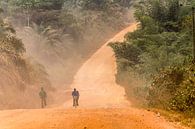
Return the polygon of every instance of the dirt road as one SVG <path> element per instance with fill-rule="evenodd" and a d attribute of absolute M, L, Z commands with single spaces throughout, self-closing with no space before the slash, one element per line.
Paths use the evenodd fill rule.
<path fill-rule="evenodd" d="M 124 88 L 116 84 L 115 78 L 116 70 L 116 62 L 115 58 L 114 53 L 111 47 L 108 46 L 108 43 L 117 41 L 121 41 L 124 39 L 124 35 L 129 31 L 133 31 L 137 28 L 136 24 L 133 24 L 128 27 L 117 34 L 111 39 L 106 42 L 102 47 L 87 60 L 79 70 L 76 75 L 75 74 L 74 80 L 71 86 L 73 88 L 77 88 L 80 92 L 81 97 L 80 98 L 80 102 L 82 107 L 92 108 L 95 107 L 95 108 L 100 107 L 125 107 L 131 104 L 126 100 L 125 95 L 125 93 Z M 65 106 L 71 106 L 70 101 L 69 103 L 65 103 Z"/>
<path fill-rule="evenodd" d="M 61 107 L 42 110 L 41 109 L 33 110 L 24 110 L 0 111 L 0 129 L 183 129 L 183 128 L 168 122 L 164 120 L 164 118 L 158 116 L 154 113 L 139 109 L 131 108 L 130 103 L 125 98 L 125 93 L 124 89 L 115 83 L 116 65 L 114 54 L 111 48 L 107 46 L 108 43 L 114 41 L 122 41 L 125 34 L 129 31 L 134 31 L 136 28 L 136 24 L 133 24 L 128 27 L 119 33 L 114 37 L 110 40 L 95 53 L 91 57 L 87 62 L 85 62 L 75 76 L 74 81 L 71 87 L 76 88 L 80 91 L 80 107 L 76 109 L 72 109 L 72 101 L 68 101 Z"/>
<path fill-rule="evenodd" d="M 35 110 L 28 110 L 6 111 L 0 111 L 0 129 L 86 129 L 100 129 L 183 129 L 175 126 L 170 123 L 166 122 L 163 118 L 158 117 L 156 114 L 149 112 L 135 109 L 131 108 L 127 109 L 123 108 L 111 108 L 105 109 L 102 108 L 98 109 L 61 109 L 57 109 Z"/>

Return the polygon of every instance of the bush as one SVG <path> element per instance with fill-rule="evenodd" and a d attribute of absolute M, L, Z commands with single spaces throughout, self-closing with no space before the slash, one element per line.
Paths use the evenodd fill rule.
<path fill-rule="evenodd" d="M 148 83 L 152 82 L 152 85 L 149 87 L 145 86 L 147 90 L 142 90 L 146 92 L 149 105 L 155 107 L 170 109 L 181 110 L 188 110 L 185 105 L 191 105 L 193 90 L 189 92 L 185 88 L 189 89 L 189 88 L 193 89 L 193 84 L 190 84 L 194 81 L 188 81 L 188 83 L 183 83 L 190 78 L 188 77 L 191 73 L 188 73 L 189 64 L 184 66 L 183 65 L 187 58 L 191 57 L 191 52 L 192 48 L 191 41 L 192 43 L 191 32 L 191 15 L 188 10 L 188 7 L 179 5 L 180 1 L 178 0 L 166 0 L 162 1 L 156 0 L 144 0 L 139 2 L 135 6 L 135 17 L 139 24 L 138 29 L 131 33 L 126 34 L 124 42 L 120 43 L 114 43 L 110 45 L 114 50 L 117 59 L 118 69 L 117 77 L 118 83 L 122 84 L 124 80 L 130 80 L 128 77 L 134 72 L 135 72 L 142 76 L 147 80 L 149 80 Z M 191 96 L 190 102 L 189 100 L 185 98 L 187 96 Z M 136 88 L 135 92 L 141 91 L 140 88 Z M 185 96 L 180 96 L 181 92 Z M 130 83 L 128 86 L 132 87 Z M 131 89 L 130 87 L 125 89 Z M 129 93 L 127 90 L 127 94 Z M 176 107 L 181 106 L 183 107 Z"/>
<path fill-rule="evenodd" d="M 163 108 L 167 109 L 169 106 L 169 104 L 174 97 L 175 93 L 180 86 L 184 78 L 184 74 L 185 72 L 182 68 L 178 67 L 174 66 L 176 67 L 170 67 L 164 70 L 163 70 L 158 74 L 153 77 L 153 81 L 149 89 L 149 94 L 147 98 L 149 106 L 161 108 Z"/>
<path fill-rule="evenodd" d="M 195 113 L 195 65 L 192 63 L 188 63 L 182 66 L 176 66 L 163 70 L 158 74 L 154 76 L 152 85 L 150 86 L 149 91 L 148 98 L 147 96 L 149 106 L 161 108 L 165 109 L 169 109 L 181 112 L 193 114 Z"/>
<path fill-rule="evenodd" d="M 178 111 L 186 112 L 195 113 L 195 65 L 193 64 L 188 65 L 190 66 L 185 67 L 184 71 L 185 73 L 184 82 L 183 80 L 179 87 L 176 91 L 174 97 L 171 102 L 171 108 Z"/>

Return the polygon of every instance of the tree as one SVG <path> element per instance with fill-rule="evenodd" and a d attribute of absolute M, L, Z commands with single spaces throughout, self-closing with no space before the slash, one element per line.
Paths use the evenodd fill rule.
<path fill-rule="evenodd" d="M 7 23 L 4 22 L 3 19 L 0 18 L 0 41 L 1 43 L 0 48 L 1 52 L 4 52 L 13 56 L 20 57 L 25 51 L 24 45 L 23 44 L 21 40 L 17 38 L 16 37 L 16 33 L 12 26 Z"/>
<path fill-rule="evenodd" d="M 158 82 L 151 86 L 153 89 L 148 92 L 151 101 L 159 99 L 157 103 L 166 105 L 171 103 L 166 101 L 166 97 L 170 99 L 174 98 L 174 94 L 166 88 L 172 88 L 180 85 L 175 84 L 177 80 L 167 80 L 173 75 L 167 77 L 161 71 L 168 69 L 170 73 L 176 75 L 179 70 L 169 69 L 173 67 L 180 68 L 185 62 L 191 58 L 191 48 L 192 50 L 191 41 L 192 41 L 191 34 L 191 19 L 192 19 L 191 15 L 188 11 L 189 7 L 180 6 L 180 0 L 142 0 L 135 5 L 135 17 L 139 25 L 138 29 L 131 33 L 126 34 L 124 42 L 120 43 L 114 43 L 111 45 L 115 52 L 117 60 L 117 80 L 123 79 L 121 80 L 131 80 L 128 78 L 132 72 L 135 72 L 141 76 L 148 80 L 154 80 L 153 77 L 160 78 Z M 119 81 L 120 84 L 123 84 L 123 81 Z M 161 83 L 163 79 L 166 83 Z M 173 85 L 167 85 L 167 83 L 171 84 Z M 165 76 L 168 78 L 164 78 Z M 132 85 L 128 85 L 129 87 Z M 166 95 L 163 93 L 167 93 Z"/>

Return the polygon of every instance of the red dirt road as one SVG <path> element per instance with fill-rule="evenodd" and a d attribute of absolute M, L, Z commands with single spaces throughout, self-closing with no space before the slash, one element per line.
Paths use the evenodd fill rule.
<path fill-rule="evenodd" d="M 86 129 L 101 129 L 184 129 L 174 125 L 157 116 L 157 115 L 151 112 L 130 108 L 129 109 L 121 108 L 113 108 L 105 109 L 102 108 L 98 109 L 56 109 L 34 110 L 26 110 L 4 111 L 0 111 L 0 129 Z"/>
<path fill-rule="evenodd" d="M 124 96 L 125 94 L 124 89 L 115 83 L 116 65 L 114 54 L 111 48 L 107 46 L 108 43 L 114 41 L 122 41 L 125 34 L 130 31 L 134 31 L 136 28 L 136 24 L 133 24 L 128 27 L 119 33 L 113 38 L 110 40 L 95 53 L 91 57 L 80 69 L 76 75 L 73 83 L 71 87 L 73 88 L 75 87 L 79 90 L 81 95 L 80 100 L 80 107 L 76 109 L 72 109 L 72 101 L 67 101 L 62 107 L 41 110 L 41 109 L 12 110 L 0 111 L 0 129 L 184 129 L 184 128 L 172 123 L 167 122 L 164 118 L 158 116 L 154 113 L 139 109 L 131 108 L 130 103 L 126 100 Z"/>

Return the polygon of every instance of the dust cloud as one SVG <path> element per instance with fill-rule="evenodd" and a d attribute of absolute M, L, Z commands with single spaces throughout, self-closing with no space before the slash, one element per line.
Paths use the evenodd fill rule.
<path fill-rule="evenodd" d="M 49 42 L 48 36 L 43 33 L 37 25 L 33 23 L 30 27 L 23 26 L 22 24 L 23 19 L 18 18 L 17 24 L 16 21 L 8 18 L 8 22 L 12 24 L 16 30 L 17 37 L 21 39 L 26 49 L 26 53 L 23 57 L 27 60 L 33 65 L 38 65 L 42 68 L 44 73 L 48 78 L 49 83 L 40 80 L 35 83 L 37 84 L 26 84 L 24 81 L 23 83 L 15 67 L 9 69 L 14 73 L 10 73 L 9 78 L 12 81 L 7 81 L 8 78 L 4 79 L 3 75 L 1 83 L 4 84 L 5 90 L 10 96 L 5 102 L 2 99 L 2 108 L 40 108 L 40 102 L 38 94 L 40 87 L 46 87 L 46 90 L 49 90 L 49 105 L 60 104 L 64 103 L 64 101 L 70 99 L 70 92 L 74 85 L 80 89 L 82 94 L 83 89 L 89 89 L 85 87 L 85 83 L 81 83 L 80 87 L 76 84 L 75 79 L 82 74 L 88 76 L 86 80 L 86 78 L 82 81 L 85 81 L 88 86 L 92 85 L 91 82 L 96 83 L 98 80 L 91 79 L 89 76 L 93 76 L 93 73 L 82 71 L 83 68 L 90 57 L 93 57 L 95 52 L 100 49 L 103 44 L 105 48 L 105 42 L 116 34 L 118 30 L 120 30 L 126 26 L 128 26 L 130 22 L 134 21 L 133 18 L 133 13 L 132 9 L 128 9 L 124 16 L 124 22 L 116 28 L 111 26 L 107 23 L 105 24 L 98 21 L 92 21 L 90 26 L 87 24 L 83 33 L 83 39 L 75 41 L 72 37 L 68 34 L 61 33 L 61 30 L 51 30 L 53 34 L 59 34 L 60 41 L 54 41 L 53 44 Z M 123 89 L 115 84 L 114 75 L 116 73 L 112 73 L 113 68 L 115 64 L 111 64 L 115 61 L 113 58 L 113 53 L 111 52 L 111 48 L 106 48 L 102 51 L 108 52 L 109 54 L 107 58 L 111 58 L 110 67 L 111 65 L 112 69 L 106 71 L 109 73 L 102 73 L 102 78 L 99 78 L 100 84 L 95 85 L 98 86 L 105 81 L 106 75 L 112 76 L 112 82 L 107 82 L 99 88 L 100 96 L 105 93 L 111 88 L 112 84 L 119 88 L 112 92 L 114 94 L 121 90 L 118 94 L 119 100 L 124 99 L 124 93 Z M 79 20 L 82 16 L 78 10 L 76 12 L 72 12 Z M 101 67 L 102 70 L 107 67 L 109 68 L 109 64 Z M 116 38 L 119 40 L 119 38 L 124 39 L 120 36 Z M 100 75 L 95 75 L 94 74 L 95 78 Z M 91 84 L 86 82 L 90 80 Z M 97 63 L 91 70 L 96 67 Z M 96 91 L 95 87 L 94 88 L 90 88 Z M 7 85 L 11 85 L 10 89 Z M 22 87 L 26 87 L 22 91 Z M 101 92 L 101 88 L 105 88 Z M 113 104 L 112 101 L 108 103 Z M 92 15 L 98 15 L 93 13 Z M 90 16 L 92 14 L 86 14 Z M 17 82 L 14 85 L 13 82 Z M 105 101 L 112 100 L 110 99 Z M 14 74 L 15 70 L 16 74 Z"/>
<path fill-rule="evenodd" d="M 122 107 L 130 105 L 130 104 L 125 97 L 125 90 L 121 86 L 117 85 L 115 80 L 116 68 L 116 62 L 113 50 L 108 45 L 108 43 L 117 41 L 121 41 L 124 40 L 124 36 L 127 32 L 131 32 L 135 30 L 137 26 L 137 24 L 133 24 L 128 27 L 114 36 L 113 38 L 108 41 L 94 54 L 84 63 L 75 76 L 71 88 L 76 88 L 80 91 L 81 99 L 80 99 L 82 107 L 92 108 L 103 107 Z M 65 106 L 71 106 L 71 102 L 65 104 Z"/>

